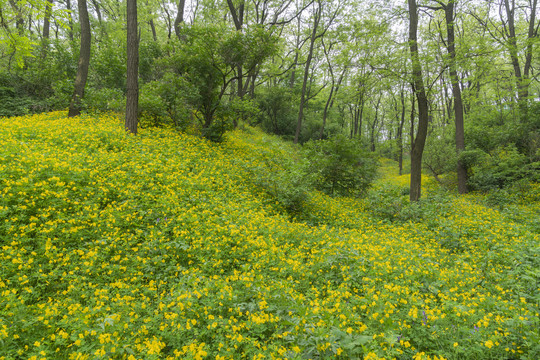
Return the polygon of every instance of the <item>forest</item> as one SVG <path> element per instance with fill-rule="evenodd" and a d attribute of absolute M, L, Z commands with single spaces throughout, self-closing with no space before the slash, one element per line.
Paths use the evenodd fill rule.
<path fill-rule="evenodd" d="M 267 0 L 187 1 L 169 2 L 164 0 L 135 3 L 133 47 L 126 41 L 127 3 L 103 0 L 81 1 L 76 6 L 69 1 L 6 1 L 0 15 L 0 116 L 11 116 L 70 108 L 70 115 L 86 112 L 126 112 L 128 49 L 138 48 L 136 93 L 139 104 L 134 112 L 140 127 L 171 125 L 182 131 L 194 128 L 208 138 L 219 141 L 225 131 L 243 122 L 297 143 L 343 135 L 360 140 L 368 150 L 397 161 L 402 172 L 404 157 L 411 160 L 409 166 L 416 185 L 410 199 L 419 199 L 417 184 L 422 167 L 447 187 L 455 187 L 461 192 L 502 188 L 524 178 L 538 180 L 539 144 L 538 27 L 537 0 L 427 1 L 273 1 Z M 451 180 L 443 175 L 453 173 Z"/>
<path fill-rule="evenodd" d="M 439 360 L 478 359 L 540 359 L 540 57 L 537 0 L 176 0 L 78 0 L 0 0 L 0 359 L 396 359 Z"/>

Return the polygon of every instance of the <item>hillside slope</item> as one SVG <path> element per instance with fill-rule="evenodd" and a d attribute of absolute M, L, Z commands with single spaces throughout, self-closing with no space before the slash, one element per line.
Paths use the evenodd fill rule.
<path fill-rule="evenodd" d="M 109 116 L 66 119 L 64 112 L 0 120 L 0 345 L 0 358 L 11 359 L 174 359 L 278 359 L 358 358 L 371 359 L 539 359 L 540 355 L 538 224 L 529 218 L 538 214 L 538 196 L 515 207 L 513 215 L 481 205 L 476 194 L 459 198 L 446 195 L 424 209 L 421 217 L 384 218 L 393 208 L 414 213 L 388 194 L 403 189 L 407 180 L 391 174 L 389 167 L 367 200 L 332 198 L 313 192 L 308 205 L 309 221 L 294 221 L 271 196 L 257 187 L 253 177 L 269 172 L 268 159 L 290 158 L 294 148 L 254 130 L 229 134 L 227 142 L 219 145 L 164 129 L 145 129 L 136 137 L 126 136 L 118 119 Z"/>

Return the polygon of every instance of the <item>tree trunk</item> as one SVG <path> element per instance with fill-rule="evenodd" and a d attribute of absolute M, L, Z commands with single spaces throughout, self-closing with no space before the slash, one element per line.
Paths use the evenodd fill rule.
<path fill-rule="evenodd" d="M 174 25 L 171 19 L 171 15 L 170 14 L 166 3 L 165 0 L 162 0 L 161 3 L 163 12 L 165 13 L 165 21 L 167 25 L 168 35 L 168 39 L 171 39 L 172 29 L 172 28 Z"/>
<path fill-rule="evenodd" d="M 402 175 L 403 169 L 403 130 L 405 119 L 405 97 L 403 88 L 400 92 L 401 107 L 401 117 L 397 133 L 398 148 L 399 154 L 398 152 L 398 157 L 399 175 Z"/>
<path fill-rule="evenodd" d="M 84 96 L 84 91 L 87 79 L 90 59 L 91 43 L 91 35 L 89 19 L 86 0 L 79 0 L 78 3 L 79 18 L 81 29 L 81 39 L 79 60 L 78 65 L 78 69 L 74 85 L 74 92 L 70 104 L 68 115 L 70 117 L 79 116 L 82 108 L 82 100 Z"/>
<path fill-rule="evenodd" d="M 296 69 L 298 65 L 298 61 L 300 49 L 300 42 L 301 44 L 300 38 L 301 22 L 301 18 L 302 17 L 298 16 L 297 33 L 296 40 L 295 55 L 293 63 L 291 67 L 292 70 L 291 73 L 289 81 L 289 88 L 293 90 L 296 80 Z"/>
<path fill-rule="evenodd" d="M 235 25 L 235 29 L 241 33 L 244 21 L 244 7 L 245 5 L 243 0 L 242 0 L 239 5 L 237 9 L 231 0 L 227 0 L 228 6 Z M 242 100 L 244 96 L 244 87 L 243 68 L 240 64 L 236 66 L 237 76 L 237 96 Z M 236 129 L 237 124 L 235 119 L 235 127 Z"/>
<path fill-rule="evenodd" d="M 521 122 L 526 122 L 528 110 L 528 85 L 527 81 L 522 74 L 521 69 L 517 45 L 517 40 L 515 28 L 515 0 L 512 0 L 512 6 L 510 6 L 509 0 L 504 0 L 504 4 L 507 16 L 508 30 L 508 39 L 509 52 L 516 82 L 518 95 L 519 117 Z"/>
<path fill-rule="evenodd" d="M 297 125 L 295 134 L 294 143 L 296 144 L 298 143 L 302 125 L 303 117 L 303 113 L 306 101 L 306 95 L 307 85 L 310 69 L 311 62 L 313 57 L 313 53 L 315 41 L 317 37 L 317 31 L 318 27 L 322 14 L 322 3 L 319 3 L 316 14 L 315 14 L 313 30 L 311 35 L 310 46 L 305 66 L 303 83 L 300 102 L 299 109 Z"/>
<path fill-rule="evenodd" d="M 334 80 L 334 76 L 331 65 L 330 67 L 330 71 L 332 76 L 332 85 L 330 93 L 326 103 L 325 106 L 323 114 L 323 123 L 320 130 L 319 139 L 322 139 L 324 134 L 324 129 L 325 129 L 328 112 L 332 107 L 334 102 L 335 94 L 336 96 L 338 91 L 341 83 L 344 77 L 346 71 L 346 67 L 342 72 L 338 80 L 337 85 Z"/>
<path fill-rule="evenodd" d="M 16 28 L 18 32 L 19 35 L 22 35 L 24 32 L 24 19 L 23 14 L 21 9 L 15 0 L 9 0 L 10 4 L 14 11 L 16 15 Z"/>
<path fill-rule="evenodd" d="M 156 42 L 158 41 L 156 29 L 155 24 L 152 18 L 151 20 L 150 18 L 149 22 L 148 22 L 151 28 L 153 38 L 154 42 Z"/>
<path fill-rule="evenodd" d="M 174 22 L 174 27 L 175 33 L 178 39 L 182 41 L 183 40 L 184 40 L 181 33 L 181 26 L 180 26 L 184 21 L 184 16 L 185 0 L 179 0 L 178 5 L 178 10 L 177 15 Z"/>
<path fill-rule="evenodd" d="M 455 133 L 456 149 L 458 157 L 457 169 L 458 187 L 459 194 L 464 194 L 468 192 L 467 185 L 467 170 L 464 163 L 460 159 L 459 155 L 465 148 L 464 123 L 464 114 L 462 98 L 460 86 L 457 73 L 454 25 L 454 11 L 455 1 L 451 0 L 444 8 L 447 28 L 447 48 L 449 56 L 449 60 L 450 76 L 454 101 Z"/>
<path fill-rule="evenodd" d="M 105 33 L 103 25 L 103 22 L 101 13 L 100 4 L 95 0 L 91 0 L 92 2 L 92 4 L 96 12 L 97 18 L 98 16 L 98 21 L 99 25 L 101 38 L 104 36 L 101 36 Z"/>
<path fill-rule="evenodd" d="M 50 35 L 50 19 L 52 14 L 53 0 L 48 0 L 46 3 L 45 13 L 43 25 L 43 29 L 42 34 L 43 34 L 42 41 L 42 48 L 41 57 L 44 58 L 46 57 L 48 50 Z"/>
<path fill-rule="evenodd" d="M 139 58 L 138 51 L 139 43 L 137 27 L 137 0 L 127 0 L 127 79 L 126 83 L 127 87 L 126 100 L 126 110 L 125 127 L 126 131 L 133 134 L 137 135 L 138 115 L 138 66 Z"/>
<path fill-rule="evenodd" d="M 73 32 L 73 19 L 71 13 L 71 2 L 70 0 L 66 0 L 66 8 L 68 11 L 68 19 L 69 25 L 68 36 L 71 41 L 73 41 L 74 37 Z"/>
<path fill-rule="evenodd" d="M 412 64 L 412 70 L 413 80 L 418 106 L 418 111 L 419 119 L 415 139 L 411 151 L 411 170 L 410 201 L 418 201 L 421 196 L 421 181 L 422 159 L 425 144 L 427 136 L 429 113 L 428 102 L 422 75 L 422 69 L 420 61 L 417 41 L 418 19 L 418 14 L 416 0 L 408 0 L 409 8 L 409 42 Z"/>
<path fill-rule="evenodd" d="M 376 148 L 375 141 L 375 131 L 378 123 L 379 117 L 378 119 L 379 113 L 379 111 L 382 95 L 383 94 L 379 95 L 379 98 L 375 107 L 375 115 L 372 125 L 371 123 L 370 136 L 371 152 L 375 152 Z"/>

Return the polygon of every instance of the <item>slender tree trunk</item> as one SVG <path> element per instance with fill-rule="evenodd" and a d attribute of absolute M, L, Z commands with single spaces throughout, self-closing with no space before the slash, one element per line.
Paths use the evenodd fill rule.
<path fill-rule="evenodd" d="M 401 112 L 401 117 L 399 125 L 397 134 L 398 148 L 399 152 L 398 157 L 399 175 L 402 175 L 403 169 L 403 130 L 405 119 L 405 99 L 404 90 L 402 89 L 400 93 L 401 107 L 402 105 Z"/>
<path fill-rule="evenodd" d="M 504 4 L 507 16 L 508 30 L 508 39 L 509 52 L 514 72 L 518 94 L 518 104 L 520 112 L 520 121 L 522 122 L 526 121 L 528 112 L 528 82 L 524 77 L 521 70 L 517 45 L 517 40 L 515 28 L 515 0 L 504 0 Z M 509 1 L 511 1 L 511 7 L 509 2 Z M 534 21 L 534 14 L 533 19 Z"/>
<path fill-rule="evenodd" d="M 332 75 L 332 85 L 330 93 L 326 103 L 325 106 L 323 114 L 323 121 L 320 132 L 319 137 L 319 139 L 322 139 L 324 134 L 324 130 L 326 125 L 327 118 L 329 110 L 332 108 L 334 101 L 335 96 L 336 96 L 346 71 L 346 69 L 344 69 L 340 75 L 340 77 L 337 82 L 337 84 L 335 83 L 333 73 L 330 66 L 330 70 Z"/>
<path fill-rule="evenodd" d="M 298 16 L 297 33 L 296 40 L 295 55 L 293 63 L 291 69 L 292 69 L 291 74 L 289 81 L 289 86 L 291 90 L 292 88 L 293 90 L 296 79 L 296 69 L 298 65 L 298 61 L 300 49 L 300 40 L 301 18 L 302 17 Z"/>
<path fill-rule="evenodd" d="M 68 36 L 71 41 L 73 41 L 74 37 L 73 32 L 73 19 L 71 13 L 71 2 L 70 0 L 66 0 L 66 8 L 68 11 L 68 19 L 69 25 Z"/>
<path fill-rule="evenodd" d="M 154 42 L 156 42 L 158 41 L 156 29 L 155 24 L 152 18 L 151 20 L 150 18 L 149 22 L 148 22 L 151 28 L 153 38 Z"/>
<path fill-rule="evenodd" d="M 379 111 L 382 95 L 380 95 L 376 105 L 375 108 L 375 115 L 370 131 L 370 136 L 371 152 L 375 152 L 376 148 L 375 141 L 375 132 L 378 122 Z"/>
<path fill-rule="evenodd" d="M 178 5 L 178 10 L 177 15 L 174 22 L 174 27 L 175 33 L 178 39 L 182 41 L 183 40 L 184 40 L 181 33 L 181 25 L 184 21 L 185 0 L 179 0 Z"/>
<path fill-rule="evenodd" d="M 355 115 L 354 113 L 355 118 L 354 129 L 354 137 L 356 137 L 361 138 L 362 134 L 363 118 L 363 112 L 365 104 L 365 97 L 364 90 L 362 90 L 358 98 L 358 100 L 356 104 Z"/>
<path fill-rule="evenodd" d="M 78 0 L 78 6 L 79 18 L 81 29 L 81 35 L 80 52 L 78 65 L 78 69 L 74 85 L 74 91 L 69 108 L 68 117 L 79 116 L 82 108 L 82 100 L 84 96 L 84 92 L 87 79 L 90 59 L 91 43 L 91 35 L 89 19 L 86 0 Z"/>
<path fill-rule="evenodd" d="M 299 109 L 298 118 L 294 142 L 296 144 L 298 143 L 302 125 L 303 117 L 303 113 L 306 101 L 306 96 L 307 84 L 309 76 L 311 62 L 313 57 L 313 53 L 315 41 L 317 37 L 317 32 L 322 13 L 322 3 L 319 3 L 315 16 L 313 29 L 311 35 L 310 46 L 305 66 L 303 83 L 300 102 Z"/>
<path fill-rule="evenodd" d="M 100 31 L 100 35 L 102 35 L 106 32 L 104 30 L 102 17 L 101 12 L 100 4 L 95 0 L 91 0 L 92 2 L 92 4 L 96 12 L 98 19 L 99 27 Z M 102 36 L 101 37 L 102 39 Z"/>
<path fill-rule="evenodd" d="M 52 14 L 53 0 L 48 0 L 46 3 L 45 13 L 43 25 L 43 29 L 42 33 L 43 35 L 42 39 L 42 43 L 41 58 L 45 58 L 48 52 L 49 41 L 50 37 L 50 19 Z"/>
<path fill-rule="evenodd" d="M 421 196 L 421 181 L 422 159 L 425 144 L 427 136 L 429 117 L 429 113 L 428 102 L 422 75 L 422 69 L 420 61 L 417 41 L 418 15 L 416 0 L 408 0 L 409 8 L 409 42 L 412 64 L 412 71 L 414 85 L 418 106 L 419 121 L 414 143 L 412 143 L 411 158 L 411 170 L 410 201 L 418 201 Z"/>
<path fill-rule="evenodd" d="M 244 11 L 245 5 L 244 0 L 241 0 L 237 9 L 231 0 L 226 0 L 232 17 L 234 22 L 236 31 L 241 32 L 243 27 L 244 19 Z M 243 99 L 245 94 L 244 89 L 244 79 L 243 68 L 241 64 L 236 66 L 237 78 L 237 94 L 238 98 Z M 238 121 L 236 117 L 233 120 L 234 129 L 238 126 Z"/>
<path fill-rule="evenodd" d="M 171 39 L 172 29 L 172 28 L 174 25 L 174 24 L 171 19 L 171 16 L 166 3 L 165 0 L 162 0 L 161 3 L 163 11 L 165 14 L 165 20 L 167 25 L 168 33 L 168 39 Z"/>
<path fill-rule="evenodd" d="M 10 4 L 14 11 L 16 15 L 16 28 L 18 32 L 19 35 L 22 35 L 24 32 L 24 19 L 23 14 L 19 6 L 15 0 L 9 0 Z"/>
<path fill-rule="evenodd" d="M 449 60 L 450 76 L 454 101 L 455 133 L 456 149 L 458 157 L 457 168 L 458 188 L 459 194 L 464 194 L 468 192 L 467 185 L 467 170 L 459 155 L 465 150 L 464 119 L 464 114 L 461 90 L 457 73 L 455 42 L 454 23 L 454 11 L 455 1 L 452 0 L 444 7 L 447 27 L 447 48 L 449 55 Z"/>
<path fill-rule="evenodd" d="M 138 67 L 139 57 L 138 52 L 139 42 L 137 26 L 137 0 L 127 0 L 127 77 L 126 110 L 125 127 L 126 131 L 137 135 L 138 115 L 138 97 L 139 93 L 138 84 Z"/>
<path fill-rule="evenodd" d="M 532 67 L 533 47 L 533 39 L 538 37 L 538 27 L 536 23 L 536 16 L 537 0 L 532 0 L 531 5 L 531 13 L 529 19 L 528 40 L 526 48 L 525 60 L 524 69 L 524 77 L 525 81 L 529 80 L 531 65 Z"/>
<path fill-rule="evenodd" d="M 328 111 L 329 110 L 330 102 L 331 102 L 334 91 L 334 84 L 333 82 L 330 91 L 330 93 L 326 102 L 325 107 L 323 113 L 323 122 L 320 131 L 319 135 L 319 139 L 323 139 L 324 131 L 326 123 Z"/>

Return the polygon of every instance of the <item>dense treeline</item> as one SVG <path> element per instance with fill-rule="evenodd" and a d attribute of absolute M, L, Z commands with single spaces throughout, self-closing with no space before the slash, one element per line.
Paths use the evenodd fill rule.
<path fill-rule="evenodd" d="M 168 124 L 185 131 L 196 131 L 213 140 L 220 140 L 225 131 L 245 122 L 299 143 L 341 135 L 353 138 L 365 148 L 399 161 L 400 170 L 409 171 L 402 161 L 412 155 L 412 171 L 419 163 L 446 187 L 457 187 L 462 194 L 470 188 L 483 190 L 504 187 L 521 179 L 538 180 L 540 157 L 540 89 L 538 81 L 538 37 L 537 0 L 479 0 L 475 1 L 411 0 L 405 2 L 339 0 L 330 2 L 300 0 L 154 1 L 138 1 L 139 59 L 139 126 L 161 126 Z M 67 108 L 76 99 L 84 111 L 125 111 L 126 91 L 126 3 L 107 0 L 82 0 L 76 5 L 69 0 L 4 1 L 0 2 L 0 117 Z M 87 55 L 81 51 L 86 29 L 81 5 L 87 8 L 91 39 L 87 79 L 80 88 L 78 69 Z"/>

